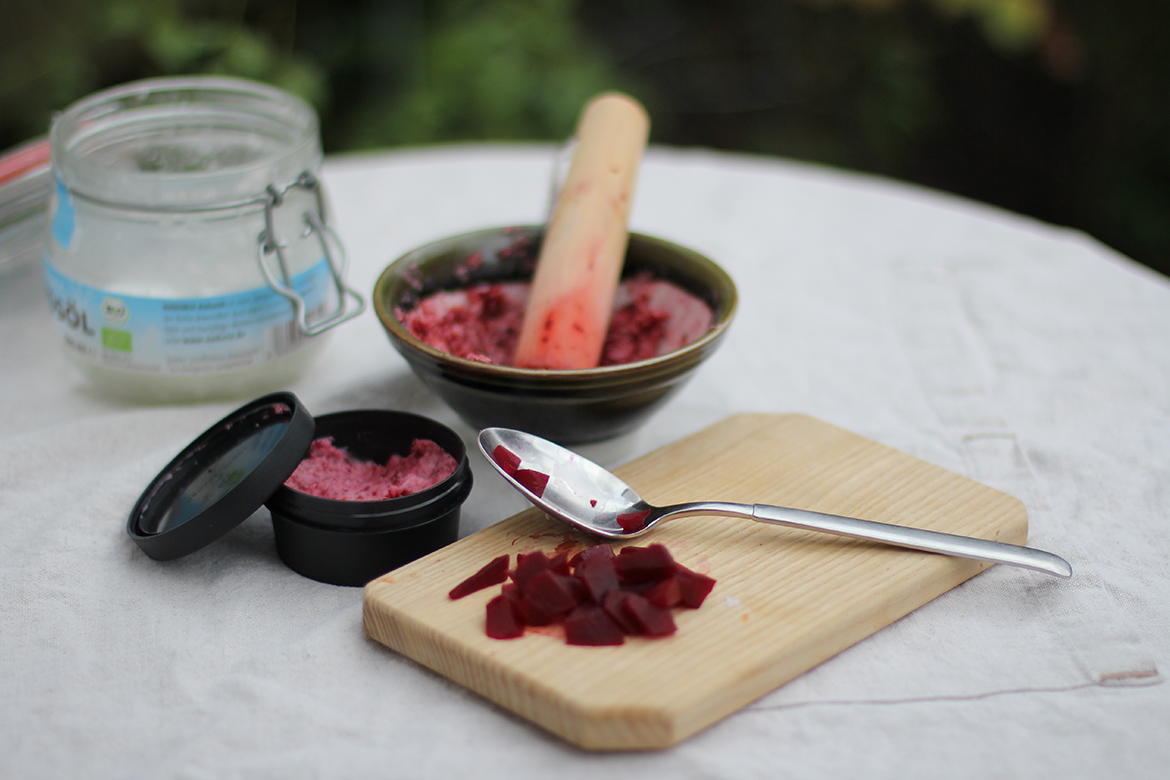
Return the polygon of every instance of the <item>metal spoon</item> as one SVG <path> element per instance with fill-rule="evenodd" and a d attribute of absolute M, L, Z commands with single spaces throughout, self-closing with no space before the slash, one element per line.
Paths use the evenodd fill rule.
<path fill-rule="evenodd" d="M 1016 545 L 798 509 L 758 504 L 752 505 L 723 502 L 691 502 L 662 507 L 650 505 L 615 475 L 580 455 L 534 435 L 508 428 L 486 428 L 477 436 L 480 449 L 496 469 L 529 500 L 550 515 L 588 532 L 609 538 L 625 539 L 639 536 L 661 522 L 676 517 L 700 515 L 735 516 L 791 527 L 874 541 L 912 549 L 1020 567 L 1069 579 L 1073 570 L 1065 560 L 1049 552 Z M 520 468 L 550 477 L 540 495 L 535 493 L 513 474 L 517 471 L 499 447 L 521 459 Z"/>

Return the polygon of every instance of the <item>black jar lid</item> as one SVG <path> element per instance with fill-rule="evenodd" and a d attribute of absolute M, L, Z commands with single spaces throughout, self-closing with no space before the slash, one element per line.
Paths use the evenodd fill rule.
<path fill-rule="evenodd" d="M 169 561 L 195 552 L 229 532 L 253 514 L 282 486 L 300 463 L 313 441 L 316 424 L 313 417 L 292 392 L 278 392 L 255 399 L 220 420 L 198 437 L 159 473 L 140 497 L 129 516 L 126 532 L 150 558 Z"/>

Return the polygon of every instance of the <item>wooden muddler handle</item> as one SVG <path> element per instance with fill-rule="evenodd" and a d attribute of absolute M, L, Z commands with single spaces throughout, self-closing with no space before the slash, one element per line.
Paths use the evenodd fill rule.
<path fill-rule="evenodd" d="M 650 120 L 645 110 L 635 99 L 616 93 L 606 93 L 592 100 L 583 111 L 577 131 L 578 144 L 552 214 L 541 249 L 513 363 L 522 368 L 571 369 L 596 367 L 599 363 L 628 241 L 628 220 L 638 166 L 648 138 Z"/>

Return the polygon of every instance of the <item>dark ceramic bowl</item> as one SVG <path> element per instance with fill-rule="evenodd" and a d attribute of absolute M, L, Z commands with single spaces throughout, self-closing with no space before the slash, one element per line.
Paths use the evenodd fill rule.
<path fill-rule="evenodd" d="M 316 419 L 315 438 L 332 436 L 335 444 L 360 460 L 386 463 L 392 454 L 407 456 L 415 439 L 430 439 L 455 458 L 457 470 L 444 481 L 424 491 L 397 498 L 375 501 L 347 501 L 322 498 L 281 486 L 266 502 L 272 517 L 276 546 L 280 557 L 290 568 L 306 577 L 336 585 L 361 586 L 387 572 L 457 540 L 460 510 L 472 487 L 472 476 L 463 442 L 455 432 L 434 420 L 403 412 L 379 410 L 359 410 L 324 415 Z"/>
<path fill-rule="evenodd" d="M 736 312 L 738 292 L 725 270 L 703 255 L 664 240 L 632 232 L 623 270 L 624 278 L 644 272 L 674 283 L 703 300 L 713 311 L 712 327 L 704 336 L 677 350 L 649 359 L 622 365 L 572 370 L 519 369 L 460 358 L 429 346 L 412 336 L 396 317 L 395 310 L 410 310 L 421 298 L 437 290 L 462 288 L 476 282 L 530 279 L 542 237 L 540 226 L 487 229 L 450 237 L 422 246 L 397 259 L 383 271 L 374 288 L 374 308 L 392 343 L 422 381 L 474 429 L 498 425 L 524 430 L 564 444 L 593 442 L 624 434 L 640 426 L 681 388 L 697 367 L 716 350 Z M 478 253 L 477 263 L 467 262 Z"/>

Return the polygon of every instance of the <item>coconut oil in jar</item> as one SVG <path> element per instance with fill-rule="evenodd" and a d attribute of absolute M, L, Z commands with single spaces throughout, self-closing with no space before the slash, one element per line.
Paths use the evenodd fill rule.
<path fill-rule="evenodd" d="M 46 286 L 67 353 L 103 392 L 136 401 L 170 403 L 251 396 L 283 386 L 301 375 L 322 347 L 329 328 L 360 313 L 365 301 L 344 283 L 341 246 L 328 225 L 325 196 L 316 177 L 322 158 L 316 113 L 301 100 L 272 87 L 235 79 L 197 77 L 147 80 L 118 87 L 83 99 L 55 118 L 50 135 L 55 186 L 45 258 Z"/>

